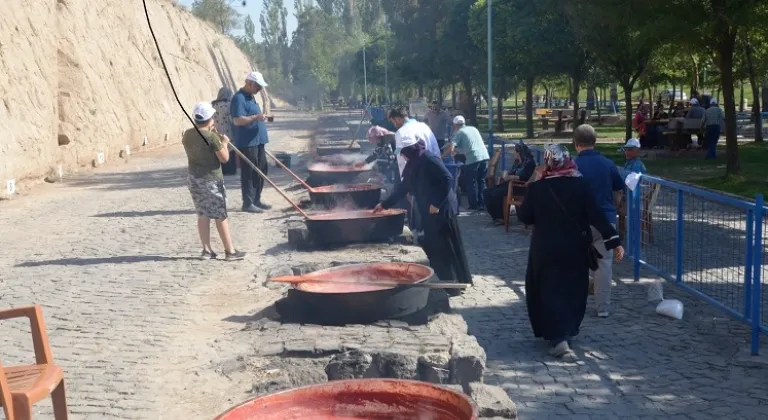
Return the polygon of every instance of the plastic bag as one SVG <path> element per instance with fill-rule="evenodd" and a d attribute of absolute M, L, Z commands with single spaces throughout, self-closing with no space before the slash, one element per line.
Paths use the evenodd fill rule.
<path fill-rule="evenodd" d="M 682 320 L 684 308 L 681 301 L 673 299 L 668 300 L 664 300 L 659 303 L 656 308 L 656 312 L 661 315 L 669 317 L 675 319 Z"/>
<path fill-rule="evenodd" d="M 648 302 L 655 302 L 664 300 L 663 295 L 663 284 L 661 280 L 655 280 L 648 288 Z"/>

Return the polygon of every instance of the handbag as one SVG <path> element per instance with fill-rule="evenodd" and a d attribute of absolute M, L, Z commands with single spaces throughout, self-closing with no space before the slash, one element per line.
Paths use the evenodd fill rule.
<path fill-rule="evenodd" d="M 587 250 L 587 260 L 589 267 L 590 271 L 596 271 L 598 268 L 598 261 L 604 257 L 600 253 L 596 248 L 593 243 L 589 242 Z M 581 228 L 576 221 L 566 210 L 550 187 L 548 188 L 550 193 L 562 211 L 568 219 L 570 219 L 574 226 L 581 231 L 581 235 L 586 239 L 588 235 L 587 234 L 586 230 L 581 229 Z"/>

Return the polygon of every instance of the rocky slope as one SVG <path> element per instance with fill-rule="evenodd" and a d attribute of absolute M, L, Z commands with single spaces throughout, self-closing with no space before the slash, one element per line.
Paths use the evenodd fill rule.
<path fill-rule="evenodd" d="M 0 131 L 4 137 L 0 143 L 0 197 L 4 195 L 7 180 L 39 179 L 61 165 L 64 173 L 92 164 L 100 152 L 108 160 L 117 158 L 126 145 L 133 151 L 179 141 L 181 132 L 189 126 L 173 96 L 148 29 L 141 1 L 109 0 L 44 0 L 34 1 L 8 0 L 12 3 L 0 16 Z M 220 86 L 238 87 L 251 67 L 250 63 L 231 41 L 167 0 L 148 0 L 150 18 L 181 101 L 189 111 L 197 100 L 213 100 Z"/>

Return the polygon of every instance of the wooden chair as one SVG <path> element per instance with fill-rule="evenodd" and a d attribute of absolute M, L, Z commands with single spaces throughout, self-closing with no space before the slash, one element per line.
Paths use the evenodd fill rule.
<path fill-rule="evenodd" d="M 36 361 L 35 365 L 17 366 L 4 368 L 0 363 L 0 407 L 3 407 L 6 420 L 28 420 L 32 418 L 32 405 L 50 395 L 53 403 L 54 419 L 59 420 L 64 420 L 68 419 L 63 373 L 62 368 L 54 364 L 43 319 L 42 311 L 39 305 L 35 306 L 0 310 L 0 321 L 5 320 L 25 317 L 30 319 L 32 339 Z"/>
<path fill-rule="evenodd" d="M 489 162 L 488 169 L 488 174 L 486 178 L 486 184 L 488 188 L 494 187 L 498 184 L 498 180 L 496 174 L 502 153 L 500 148 L 494 152 L 492 157 Z"/>
<path fill-rule="evenodd" d="M 523 203 L 524 195 L 514 195 L 514 188 L 527 188 L 529 182 L 515 181 L 510 181 L 508 185 L 508 192 L 506 197 L 504 201 L 503 216 L 505 231 L 509 232 L 510 215 L 512 205 L 513 206 L 518 206 Z M 525 229 L 529 228 L 526 224 Z"/>

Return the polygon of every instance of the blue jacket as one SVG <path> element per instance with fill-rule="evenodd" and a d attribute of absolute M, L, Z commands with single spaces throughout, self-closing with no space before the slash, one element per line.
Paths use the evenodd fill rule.
<path fill-rule="evenodd" d="M 582 152 L 574 159 L 579 170 L 588 182 L 598 204 L 605 214 L 610 223 L 616 223 L 617 211 L 613 198 L 613 192 L 622 191 L 624 188 L 624 183 L 617 167 L 611 160 L 604 157 L 598 150 L 590 149 Z"/>

